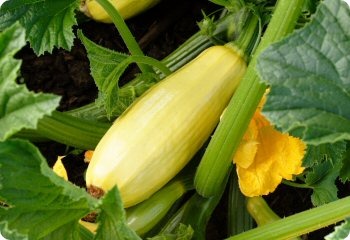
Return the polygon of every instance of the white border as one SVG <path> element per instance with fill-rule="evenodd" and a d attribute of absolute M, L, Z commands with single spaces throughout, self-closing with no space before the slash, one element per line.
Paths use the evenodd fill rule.
<path fill-rule="evenodd" d="M 0 0 L 0 6 L 6 1 L 8 0 Z M 345 1 L 350 7 L 350 0 L 344 0 Z M 6 240 L 3 236 L 2 237 L 0 233 L 0 240 Z M 348 240 L 349 239 L 350 240 L 350 236 L 349 236 L 345 239 Z"/>
<path fill-rule="evenodd" d="M 6 1 L 8 0 L 0 0 L 0 6 Z M 0 240 L 3 240 L 1 238 L 1 234 L 0 236 Z"/>
<path fill-rule="evenodd" d="M 350 6 L 350 0 L 344 0 L 349 6 Z"/>

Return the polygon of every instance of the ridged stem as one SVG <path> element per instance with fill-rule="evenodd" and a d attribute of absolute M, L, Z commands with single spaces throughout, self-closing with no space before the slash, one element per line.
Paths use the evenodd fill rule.
<path fill-rule="evenodd" d="M 18 137 L 26 137 L 31 140 L 33 136 L 34 140 L 41 136 L 54 141 L 71 146 L 82 149 L 94 149 L 98 142 L 109 128 L 112 123 L 105 123 L 77 118 L 61 112 L 54 111 L 51 116 L 44 116 L 39 122 L 36 130 L 26 130 L 22 131 L 15 136 Z"/>
<path fill-rule="evenodd" d="M 256 51 L 253 56 L 246 73 L 241 81 L 239 86 L 226 109 L 221 121 L 218 126 L 199 165 L 195 178 L 195 186 L 199 194 L 208 197 L 218 194 L 218 188 L 223 184 L 225 179 L 233 165 L 232 160 L 235 152 L 261 99 L 266 89 L 265 85 L 261 83 L 255 69 L 257 58 L 262 51 L 270 44 L 279 40 L 283 37 L 292 32 L 299 16 L 305 0 L 279 0 L 274 13 L 266 31 Z"/>
<path fill-rule="evenodd" d="M 307 210 L 262 226 L 256 228 L 229 238 L 227 240 L 244 240 L 249 239 L 249 240 L 272 239 L 276 240 L 281 239 L 288 239 L 302 235 L 330 225 L 338 222 L 350 216 L 350 197 L 348 197 L 308 210 Z"/>
<path fill-rule="evenodd" d="M 247 210 L 244 206 L 246 202 L 246 198 L 241 192 L 239 188 L 237 175 L 235 171 L 231 171 L 231 175 L 229 183 L 230 184 L 229 188 L 228 209 L 228 234 L 229 236 L 238 234 L 244 232 L 253 228 L 253 220 L 251 216 Z"/>

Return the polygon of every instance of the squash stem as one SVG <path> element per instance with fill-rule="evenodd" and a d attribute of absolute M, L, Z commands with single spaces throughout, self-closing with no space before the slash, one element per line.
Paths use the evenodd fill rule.
<path fill-rule="evenodd" d="M 346 197 L 321 206 L 298 213 L 270 223 L 231 237 L 226 240 L 244 240 L 248 239 L 252 240 L 265 239 L 288 239 L 302 235 L 327 226 L 338 222 L 350 216 L 350 197 Z"/>
<path fill-rule="evenodd" d="M 293 1 L 287 0 L 279 0 L 274 13 L 263 37 L 247 69 L 247 71 L 230 102 L 216 130 L 198 167 L 195 179 L 195 186 L 198 193 L 205 197 L 209 197 L 218 194 L 218 189 L 220 188 L 233 165 L 232 160 L 235 152 L 263 95 L 266 89 L 265 85 L 261 83 L 255 69 L 257 58 L 262 51 L 270 44 L 279 40 L 285 36 L 293 30 L 299 16 L 305 0 L 297 0 Z"/>
<path fill-rule="evenodd" d="M 108 14 L 111 18 L 113 22 L 118 30 L 124 42 L 132 55 L 144 56 L 143 52 L 130 31 L 124 20 L 121 16 L 117 9 L 107 0 L 96 0 L 104 9 Z M 144 64 L 138 64 L 138 66 L 143 73 L 152 72 L 154 72 L 152 68 L 151 67 Z"/>
<path fill-rule="evenodd" d="M 263 198 L 264 197 L 250 197 L 246 199 L 246 206 L 247 210 L 254 219 L 258 226 L 262 226 L 278 220 L 281 219 L 269 206 Z M 290 238 L 287 240 L 301 240 L 301 238 L 297 237 L 292 237 L 294 238 Z"/>
<path fill-rule="evenodd" d="M 246 18 L 244 26 L 239 35 L 237 39 L 233 41 L 226 44 L 226 46 L 230 46 L 236 49 L 238 48 L 239 50 L 245 58 L 248 58 L 254 50 L 260 38 L 260 27 L 261 29 L 260 19 L 256 14 L 250 11 L 248 12 L 249 16 Z M 244 59 L 247 61 L 248 63 L 248 59 Z"/>
<path fill-rule="evenodd" d="M 265 200 L 261 197 L 248 197 L 246 201 L 247 210 L 254 219 L 258 226 L 260 226 L 265 225 L 269 223 L 274 222 L 280 219 L 280 217 L 275 213 L 272 210 L 268 205 Z"/>
<path fill-rule="evenodd" d="M 209 221 L 213 213 L 224 193 L 225 189 L 225 184 L 219 189 L 219 194 L 215 196 L 209 198 L 205 198 L 201 196 L 195 192 L 169 220 L 163 228 L 160 233 L 171 233 L 175 231 L 179 224 L 184 224 L 192 227 L 194 231 L 193 239 L 197 240 L 202 239 L 206 239 L 206 228 Z M 227 177 L 224 181 L 228 181 Z"/>
<path fill-rule="evenodd" d="M 240 192 L 238 181 L 238 177 L 235 171 L 231 171 L 229 182 L 228 211 L 228 235 L 230 236 L 238 234 L 244 232 L 253 228 L 253 220 L 251 216 L 247 210 L 248 209 L 243 207 L 246 202 L 246 197 Z"/>
<path fill-rule="evenodd" d="M 82 149 L 94 149 L 97 144 L 102 137 L 111 125 L 111 123 L 105 123 L 77 118 L 64 113 L 58 111 L 54 111 L 51 116 L 44 116 L 39 122 L 36 130 L 24 130 L 16 134 L 16 137 L 24 137 L 30 140 L 34 137 L 34 140 L 41 136 L 54 141 L 71 146 Z"/>

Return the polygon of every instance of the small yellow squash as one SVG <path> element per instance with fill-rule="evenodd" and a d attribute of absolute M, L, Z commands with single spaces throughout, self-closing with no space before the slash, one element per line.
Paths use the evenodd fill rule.
<path fill-rule="evenodd" d="M 147 10 L 152 7 L 156 5 L 161 0 L 110 0 L 113 6 L 118 10 L 120 14 L 124 19 L 128 19 L 139 14 L 140 13 Z M 99 4 L 96 0 L 84 0 L 81 5 L 81 11 L 91 18 L 97 21 L 107 23 L 111 23 L 112 21 L 107 13 Z"/>
<path fill-rule="evenodd" d="M 172 74 L 149 90 L 140 98 L 121 116 L 115 122 L 101 140 L 96 148 L 86 173 L 87 188 L 99 189 L 105 192 L 117 185 L 120 191 L 125 208 L 134 205 L 146 199 L 163 186 L 182 169 L 206 141 L 218 123 L 221 115 L 244 73 L 246 69 L 246 64 L 239 52 L 228 46 L 214 46 L 204 51 L 196 58 L 176 72 Z"/>

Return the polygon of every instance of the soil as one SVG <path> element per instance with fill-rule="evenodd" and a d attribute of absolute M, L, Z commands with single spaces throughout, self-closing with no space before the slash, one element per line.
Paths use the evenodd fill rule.
<path fill-rule="evenodd" d="M 52 54 L 47 54 L 37 57 L 28 45 L 17 56 L 23 60 L 21 71 L 23 81 L 32 91 L 52 93 L 63 96 L 58 110 L 64 111 L 78 107 L 94 101 L 97 95 L 97 89 L 90 74 L 89 63 L 83 46 L 77 38 L 71 51 L 55 49 Z M 149 11 L 127 21 L 127 23 L 146 55 L 159 59 L 163 58 L 175 49 L 189 37 L 198 30 L 197 22 L 202 19 L 202 10 L 208 14 L 218 8 L 207 0 L 190 1 L 186 0 L 163 0 L 163 2 Z M 310 196 L 311 192 L 282 185 L 273 193 L 265 198 L 279 216 L 287 216 L 302 211 L 311 207 Z M 113 24 L 106 24 L 83 20 L 78 26 L 88 38 L 101 45 L 120 52 L 128 52 L 119 35 Z M 227 192 L 216 209 L 208 225 L 207 239 L 211 240 L 224 239 L 226 237 Z M 81 157 L 71 155 L 63 161 L 69 173 L 69 179 L 78 185 L 84 186 L 83 176 L 86 165 Z M 64 155 L 67 151 L 66 146 L 51 142 L 37 144 L 48 161 L 50 166 L 56 161 L 57 155 Z M 303 239 L 321 239 L 329 229 L 324 229 L 303 237 Z M 135 67 L 130 69 L 123 79 L 122 84 L 130 80 L 137 71 Z"/>

